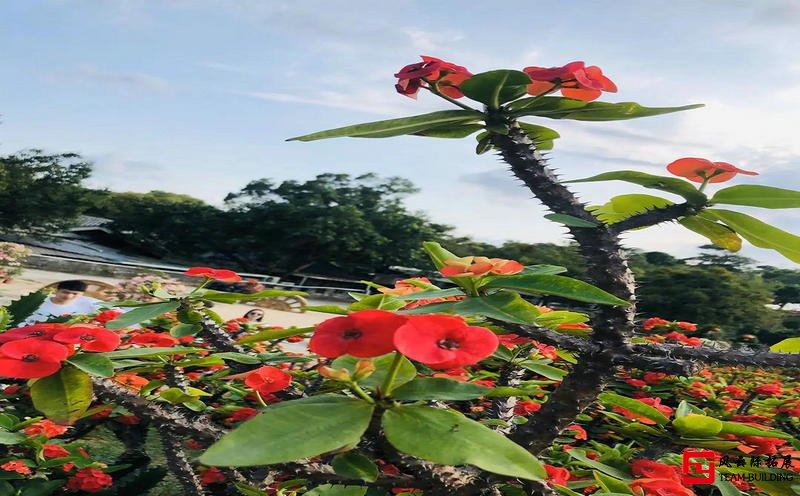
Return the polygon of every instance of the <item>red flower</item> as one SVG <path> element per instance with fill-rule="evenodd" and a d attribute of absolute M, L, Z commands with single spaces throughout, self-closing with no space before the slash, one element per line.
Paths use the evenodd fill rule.
<path fill-rule="evenodd" d="M 782 383 L 777 381 L 772 383 L 760 386 L 754 388 L 754 392 L 761 395 L 770 396 L 777 396 L 783 393 L 782 387 Z"/>
<path fill-rule="evenodd" d="M 584 62 L 576 61 L 561 67 L 546 68 L 538 67 L 527 67 L 522 70 L 533 80 L 527 87 L 528 94 L 537 95 L 548 93 L 559 85 L 563 96 L 580 100 L 589 101 L 597 99 L 603 91 L 610 92 L 617 92 L 617 86 L 603 74 L 601 69 L 596 66 L 585 67 Z"/>
<path fill-rule="evenodd" d="M 645 397 L 643 398 L 637 398 L 637 400 L 655 408 L 668 417 L 672 415 L 672 408 L 665 405 L 661 405 L 661 398 L 653 398 Z M 646 417 L 637 414 L 631 411 L 618 406 L 613 406 L 613 410 L 632 420 L 637 420 L 642 423 L 652 425 L 656 424 L 656 422 Z"/>
<path fill-rule="evenodd" d="M 723 182 L 731 179 L 737 174 L 758 175 L 757 172 L 748 171 L 740 169 L 728 163 L 722 162 L 712 162 L 705 159 L 688 157 L 675 160 L 667 166 L 667 170 L 674 175 L 686 178 L 691 181 L 701 183 L 708 178 L 708 182 L 713 183 Z"/>
<path fill-rule="evenodd" d="M 309 349 L 312 353 L 331 358 L 347 354 L 362 358 L 380 356 L 394 351 L 395 347 L 393 340 L 396 329 L 406 322 L 407 317 L 381 310 L 365 310 L 352 313 L 346 316 L 332 318 L 324 321 L 318 325 L 310 340 Z"/>
<path fill-rule="evenodd" d="M 225 477 L 219 469 L 215 467 L 211 467 L 202 471 L 200 477 L 200 481 L 203 486 L 206 486 L 211 484 L 224 482 L 226 480 Z"/>
<path fill-rule="evenodd" d="M 678 322 L 677 323 L 678 327 L 683 330 L 689 332 L 696 331 L 697 329 L 697 325 L 689 322 L 680 321 Z"/>
<path fill-rule="evenodd" d="M 694 492 L 688 489 L 677 481 L 670 479 L 648 478 L 634 480 L 629 487 L 643 496 L 697 496 Z"/>
<path fill-rule="evenodd" d="M 588 435 L 585 429 L 579 425 L 573 424 L 566 427 L 565 430 L 575 431 L 574 438 L 580 440 L 588 440 Z"/>
<path fill-rule="evenodd" d="M 144 333 L 133 336 L 129 339 L 128 344 L 137 344 L 146 346 L 163 347 L 172 347 L 178 343 L 178 339 L 166 333 Z"/>
<path fill-rule="evenodd" d="M 513 333 L 501 335 L 498 336 L 500 343 L 504 346 L 508 348 L 513 348 L 519 345 L 529 343 L 533 341 L 531 338 L 523 337 Z"/>
<path fill-rule="evenodd" d="M 627 379 L 623 382 L 625 382 L 630 385 L 636 387 L 642 387 L 648 384 L 644 381 L 639 379 Z"/>
<path fill-rule="evenodd" d="M 103 328 L 86 326 L 75 326 L 67 329 L 53 336 L 53 340 L 61 343 L 70 344 L 79 344 L 82 350 L 97 352 L 104 352 L 111 351 L 117 348 L 121 341 L 120 337 L 115 333 L 109 330 Z"/>
<path fill-rule="evenodd" d="M 95 316 L 93 320 L 98 323 L 102 325 L 122 315 L 122 312 L 114 310 L 106 310 L 99 313 Z"/>
<path fill-rule="evenodd" d="M 404 67 L 395 75 L 398 79 L 396 86 L 397 92 L 415 99 L 420 88 L 429 86 L 422 78 L 436 82 L 437 89 L 443 94 L 452 98 L 461 98 L 463 94 L 459 88 L 460 84 L 472 75 L 466 68 L 428 56 L 421 56 L 423 62 L 408 65 Z"/>
<path fill-rule="evenodd" d="M 31 338 L 35 338 L 45 340 L 50 340 L 56 334 L 67 328 L 68 326 L 64 324 L 37 324 L 35 325 L 22 327 L 9 330 L 0 334 L 0 343 L 5 343 L 22 339 Z"/>
<path fill-rule="evenodd" d="M 652 330 L 657 326 L 667 326 L 670 324 L 669 321 L 659 318 L 649 318 L 642 323 L 642 328 L 647 331 Z"/>
<path fill-rule="evenodd" d="M 124 386 L 137 391 L 150 382 L 149 380 L 132 373 L 124 373 L 122 374 L 118 374 L 112 378 L 112 380 Z"/>
<path fill-rule="evenodd" d="M 656 385 L 661 383 L 663 379 L 667 377 L 666 373 L 658 372 L 646 372 L 643 378 L 644 382 L 648 385 Z"/>
<path fill-rule="evenodd" d="M 56 458 L 65 457 L 70 455 L 69 451 L 62 447 L 62 446 L 50 444 L 42 444 L 42 455 L 46 458 Z"/>
<path fill-rule="evenodd" d="M 288 387 L 292 380 L 292 376 L 278 368 L 271 366 L 263 366 L 249 373 L 245 379 L 245 384 L 255 390 L 260 394 L 267 394 L 282 390 Z"/>
<path fill-rule="evenodd" d="M 412 316 L 395 331 L 394 343 L 398 350 L 405 355 L 436 369 L 443 369 L 474 364 L 492 354 L 498 347 L 499 339 L 491 330 L 481 327 L 467 325 L 463 318 L 456 316 L 432 314 Z"/>
<path fill-rule="evenodd" d="M 33 338 L 29 338 L 6 343 L 0 346 L 0 376 L 19 378 L 36 378 L 50 376 L 61 368 L 61 361 L 69 356 L 71 350 L 60 344 Z"/>
<path fill-rule="evenodd" d="M 517 402 L 514 408 L 514 415 L 524 416 L 537 411 L 541 409 L 542 405 L 538 403 L 531 401 L 527 401 L 523 400 Z"/>
<path fill-rule="evenodd" d="M 207 267 L 191 267 L 183 274 L 185 275 L 195 277 L 205 277 L 210 279 L 214 279 L 226 282 L 237 282 L 243 280 L 236 272 L 222 269 L 215 269 Z"/>
<path fill-rule="evenodd" d="M 552 466 L 553 465 L 544 464 L 547 476 L 547 483 L 550 485 L 556 485 L 565 486 L 571 477 L 569 470 L 563 468 Z"/>
<path fill-rule="evenodd" d="M 96 469 L 84 468 L 78 470 L 75 475 L 68 480 L 66 485 L 67 489 L 75 491 L 82 491 L 90 493 L 98 492 L 113 484 L 113 480 L 111 476 Z"/>
<path fill-rule="evenodd" d="M 67 431 L 67 426 L 59 425 L 47 419 L 38 421 L 23 429 L 26 434 L 30 436 L 34 436 L 42 434 L 49 439 L 60 435 Z"/>
<path fill-rule="evenodd" d="M 228 423 L 244 421 L 249 419 L 253 417 L 259 413 L 256 409 L 248 407 L 243 407 L 231 412 L 230 416 L 224 420 Z"/>
<path fill-rule="evenodd" d="M 742 438 L 742 442 L 748 447 L 740 446 L 737 448 L 751 456 L 762 455 L 778 454 L 777 447 L 786 444 L 787 440 L 781 439 L 758 436 L 746 436 Z"/>
<path fill-rule="evenodd" d="M 518 262 L 511 260 L 496 258 L 489 258 L 481 256 L 470 256 L 444 260 L 445 266 L 439 270 L 444 275 L 450 277 L 475 277 L 484 275 L 489 273 L 499 275 L 513 275 L 523 270 L 524 266 Z"/>
<path fill-rule="evenodd" d="M 11 472 L 14 472 L 25 475 L 30 475 L 32 472 L 30 468 L 22 461 L 16 460 L 12 460 L 0 465 L 0 469 Z"/>
<path fill-rule="evenodd" d="M 646 459 L 636 459 L 631 464 L 631 470 L 634 475 L 654 479 L 671 479 L 680 482 L 681 480 L 681 475 L 678 467 L 660 463 Z"/>

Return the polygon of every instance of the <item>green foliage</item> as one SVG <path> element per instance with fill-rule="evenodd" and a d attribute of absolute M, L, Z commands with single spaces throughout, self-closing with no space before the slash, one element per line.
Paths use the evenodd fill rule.
<path fill-rule="evenodd" d="M 47 155 L 41 150 L 32 150 L 0 157 L 0 228 L 4 231 L 15 231 L 35 235 L 48 235 L 63 229 L 85 209 L 80 202 L 83 195 L 82 181 L 88 178 L 91 172 L 91 165 L 76 154 L 67 154 Z"/>
<path fill-rule="evenodd" d="M 415 116 L 367 123 L 349 126 L 318 132 L 288 139 L 288 141 L 311 141 L 323 139 L 343 137 L 381 138 L 411 134 L 441 126 L 446 124 L 475 122 L 482 119 L 483 113 L 464 110 L 446 110 Z"/>
<path fill-rule="evenodd" d="M 598 400 L 603 403 L 621 407 L 643 416 L 655 422 L 659 425 L 664 425 L 670 420 L 655 408 L 635 399 L 628 398 L 612 392 L 605 392 L 598 395 Z"/>
<path fill-rule="evenodd" d="M 114 374 L 114 366 L 109 358 L 97 353 L 79 353 L 68 358 L 68 362 L 79 369 L 90 374 L 102 377 L 112 377 Z"/>
<path fill-rule="evenodd" d="M 433 303 L 402 311 L 401 313 L 412 314 L 445 313 L 451 313 L 465 317 L 480 317 L 496 319 L 501 321 L 522 324 L 533 324 L 541 312 L 535 306 L 521 298 L 517 293 L 503 292 L 479 297 L 469 297 L 462 300 Z"/>
<path fill-rule="evenodd" d="M 499 108 L 501 104 L 517 99 L 526 93 L 526 86 L 532 81 L 524 72 L 511 70 L 495 70 L 474 75 L 460 85 L 461 90 L 467 98 L 480 102 L 493 109 Z"/>
<path fill-rule="evenodd" d="M 516 290 L 527 293 L 553 295 L 571 299 L 577 301 L 613 305 L 627 305 L 630 304 L 594 286 L 579 280 L 557 275 L 532 274 L 527 275 L 499 276 L 490 278 L 483 287 L 490 288 L 500 288 Z"/>
<path fill-rule="evenodd" d="M 390 443 L 402 452 L 427 460 L 448 465 L 470 464 L 494 473 L 527 479 L 539 480 L 546 477 L 543 466 L 533 455 L 501 434 L 455 412 L 418 405 L 406 405 L 395 407 L 385 412 L 382 421 L 384 432 Z"/>
<path fill-rule="evenodd" d="M 353 375 L 357 362 L 364 360 L 371 361 L 375 367 L 375 371 L 370 375 L 358 382 L 360 386 L 367 389 L 374 390 L 382 386 L 388 376 L 395 354 L 395 352 L 378 357 L 370 358 L 359 358 L 348 355 L 344 355 L 334 360 L 330 365 L 332 368 L 337 369 L 345 368 Z M 417 371 L 413 364 L 406 358 L 402 357 L 396 376 L 392 385 L 392 389 L 413 380 L 417 376 Z"/>
<path fill-rule="evenodd" d="M 91 380 L 87 374 L 75 368 L 66 366 L 56 373 L 47 377 L 37 379 L 30 388 L 32 402 L 35 408 L 54 422 L 60 424 L 71 424 L 81 418 L 88 408 L 92 400 L 92 385 Z"/>
<path fill-rule="evenodd" d="M 105 327 L 112 330 L 120 329 L 146 321 L 157 317 L 163 314 L 176 310 L 180 303 L 176 301 L 168 301 L 170 302 L 155 303 L 135 308 L 125 313 L 106 323 Z"/>
<path fill-rule="evenodd" d="M 671 201 L 651 195 L 639 194 L 628 194 L 616 196 L 612 198 L 604 205 L 587 207 L 598 219 L 607 224 L 613 224 L 623 220 L 634 215 L 646 212 L 653 209 L 662 208 L 674 204 Z"/>
<path fill-rule="evenodd" d="M 757 247 L 772 249 L 776 251 L 792 261 L 800 263 L 800 237 L 784 231 L 745 214 L 728 210 L 716 209 L 707 209 L 702 213 L 722 222 L 734 230 L 745 239 Z"/>
<path fill-rule="evenodd" d="M 318 455 L 357 443 L 368 426 L 374 407 L 364 401 L 338 396 L 316 396 L 309 398 L 284 402 L 247 421 L 215 443 L 200 458 L 200 462 L 207 465 L 226 466 L 249 466 L 282 463 Z"/>
<path fill-rule="evenodd" d="M 718 246 L 732 252 L 736 252 L 740 250 L 742 245 L 742 239 L 731 229 L 723 224 L 697 216 L 692 216 L 683 218 L 678 220 L 679 223 L 688 229 L 706 237 L 713 243 Z"/>
<path fill-rule="evenodd" d="M 486 395 L 491 389 L 481 385 L 457 381 L 445 378 L 417 378 L 395 389 L 392 394 L 393 398 L 401 400 L 467 400 L 477 398 Z"/>
<path fill-rule="evenodd" d="M 800 208 L 800 192 L 786 189 L 759 185 L 737 185 L 718 190 L 710 200 L 711 204 L 725 204 L 751 206 L 774 209 L 779 208 Z"/>
<path fill-rule="evenodd" d="M 353 451 L 336 455 L 333 459 L 331 464 L 336 474 L 346 478 L 355 479 L 359 479 L 367 481 L 375 481 L 379 474 L 379 469 L 370 459 Z"/>
<path fill-rule="evenodd" d="M 8 323 L 9 327 L 16 327 L 36 311 L 47 298 L 48 293 L 41 291 L 37 291 L 23 296 L 11 302 L 7 309 L 12 317 Z"/>
<path fill-rule="evenodd" d="M 515 116 L 522 116 L 531 115 L 556 119 L 568 119 L 588 121 L 599 121 L 622 120 L 659 115 L 699 108 L 705 105 L 699 104 L 689 105 L 678 107 L 652 108 L 645 107 L 633 102 L 610 103 L 606 102 L 588 102 L 580 100 L 550 96 L 541 98 L 535 97 L 520 99 L 508 107 Z"/>
<path fill-rule="evenodd" d="M 692 204 L 700 205 L 704 204 L 707 200 L 705 195 L 697 190 L 691 183 L 674 177 L 660 176 L 634 171 L 614 171 L 582 179 L 567 181 L 564 183 L 574 183 L 618 180 L 637 184 L 652 189 L 656 189 L 672 193 L 683 197 Z"/>

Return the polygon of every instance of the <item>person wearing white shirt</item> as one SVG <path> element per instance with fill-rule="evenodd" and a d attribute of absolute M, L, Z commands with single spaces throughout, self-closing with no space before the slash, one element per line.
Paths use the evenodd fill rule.
<path fill-rule="evenodd" d="M 83 281 L 77 280 L 61 281 L 57 286 L 56 291 L 52 296 L 47 297 L 40 307 L 24 321 L 23 325 L 28 325 L 65 315 L 80 315 L 93 313 L 100 309 L 102 301 L 91 297 L 86 296 L 82 293 L 87 289 L 87 285 Z"/>

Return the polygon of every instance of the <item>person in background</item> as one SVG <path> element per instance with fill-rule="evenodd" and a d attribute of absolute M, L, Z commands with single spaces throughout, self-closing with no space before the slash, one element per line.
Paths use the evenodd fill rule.
<path fill-rule="evenodd" d="M 87 284 L 79 280 L 69 280 L 58 283 L 56 290 L 54 294 L 46 298 L 40 307 L 24 321 L 24 325 L 29 325 L 65 315 L 77 315 L 90 314 L 96 312 L 100 307 L 102 301 L 91 297 L 86 296 L 82 293 L 87 289 Z"/>
<path fill-rule="evenodd" d="M 262 322 L 265 315 L 263 310 L 257 309 L 253 309 L 244 314 L 243 318 L 247 319 L 250 322 Z"/>

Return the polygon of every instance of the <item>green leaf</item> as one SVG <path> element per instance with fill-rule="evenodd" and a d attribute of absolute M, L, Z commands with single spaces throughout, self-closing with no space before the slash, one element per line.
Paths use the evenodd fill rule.
<path fill-rule="evenodd" d="M 675 417 L 678 418 L 688 415 L 693 414 L 701 415 L 705 415 L 705 412 L 701 409 L 684 400 L 683 399 L 678 406 L 675 411 Z"/>
<path fill-rule="evenodd" d="M 169 332 L 171 336 L 178 338 L 192 335 L 196 334 L 202 330 L 202 327 L 197 324 L 180 323 L 170 328 Z"/>
<path fill-rule="evenodd" d="M 601 472 L 626 482 L 631 480 L 631 475 L 609 465 L 588 458 L 583 450 L 575 449 L 571 449 L 566 452 L 573 458 L 579 461 L 584 465 L 588 466 Z"/>
<path fill-rule="evenodd" d="M 437 270 L 445 266 L 444 260 L 460 257 L 445 249 L 438 243 L 433 242 L 423 242 L 423 248 L 429 256 Z M 449 279 L 462 288 L 468 293 L 474 293 L 475 288 L 475 284 L 473 279 L 469 277 L 449 277 Z"/>
<path fill-rule="evenodd" d="M 721 432 L 723 425 L 721 420 L 703 415 L 689 414 L 675 419 L 672 425 L 683 437 L 700 438 L 706 438 L 713 437 Z"/>
<path fill-rule="evenodd" d="M 343 453 L 335 456 L 331 462 L 331 464 L 336 474 L 349 479 L 358 479 L 370 482 L 377 480 L 379 472 L 377 465 L 364 455 L 351 451 L 352 452 Z"/>
<path fill-rule="evenodd" d="M 267 329 L 241 339 L 237 342 L 246 344 L 256 342 L 284 339 L 289 337 L 303 335 L 311 332 L 315 329 L 312 327 L 304 327 L 302 328 L 294 327 L 283 329 Z"/>
<path fill-rule="evenodd" d="M 347 355 L 344 355 L 334 360 L 330 365 L 333 369 L 339 369 L 344 368 L 354 373 L 357 362 L 363 360 L 369 360 L 374 364 L 375 370 L 372 374 L 359 382 L 360 386 L 370 389 L 376 389 L 382 386 L 390 370 L 391 364 L 394 359 L 394 353 L 390 353 L 385 355 L 373 358 L 359 358 Z M 413 364 L 407 358 L 403 357 L 393 384 L 393 388 L 406 383 L 410 381 L 416 377 L 417 371 Z"/>
<path fill-rule="evenodd" d="M 424 130 L 412 134 L 419 136 L 442 138 L 464 138 L 476 132 L 484 129 L 484 125 L 480 124 L 447 124 L 449 125 L 440 126 Z"/>
<path fill-rule="evenodd" d="M 367 492 L 368 488 L 365 486 L 358 486 L 338 485 L 324 484 L 304 493 L 304 496 L 364 496 Z"/>
<path fill-rule="evenodd" d="M 570 227 L 589 228 L 597 227 L 597 223 L 588 221 L 580 218 L 565 214 L 550 213 L 543 217 L 554 222 L 560 223 Z"/>
<path fill-rule="evenodd" d="M 55 423 L 70 425 L 80 418 L 90 405 L 93 394 L 91 380 L 87 374 L 75 368 L 66 366 L 62 368 L 56 373 L 50 376 L 38 379 L 31 385 L 30 390 L 33 407 Z"/>
<path fill-rule="evenodd" d="M 542 150 L 549 150 L 553 148 L 553 141 L 561 136 L 554 130 L 543 126 L 521 122 L 518 122 L 519 127 L 523 130 L 534 144 L 537 149 Z"/>
<path fill-rule="evenodd" d="M 531 83 L 530 77 L 525 72 L 510 70 L 494 70 L 474 75 L 461 83 L 460 89 L 466 97 L 484 104 L 491 108 L 496 109 L 502 104 L 520 97 L 526 93 L 526 86 Z"/>
<path fill-rule="evenodd" d="M 402 301 L 398 300 L 391 295 L 381 293 L 364 297 L 348 306 L 347 310 L 351 312 L 370 309 L 378 309 L 390 311 L 397 310 L 406 304 Z"/>
<path fill-rule="evenodd" d="M 48 496 L 54 493 L 58 489 L 65 484 L 66 481 L 62 480 L 30 480 L 25 482 L 19 493 L 19 496 Z"/>
<path fill-rule="evenodd" d="M 26 436 L 16 433 L 12 432 L 0 431 L 0 445 L 13 445 L 18 444 L 24 440 Z"/>
<path fill-rule="evenodd" d="M 102 355 L 110 359 L 123 358 L 128 358 L 163 355 L 172 355 L 193 353 L 206 352 L 207 350 L 200 348 L 178 347 L 153 347 L 149 348 L 131 348 L 123 350 L 118 350 L 102 353 Z"/>
<path fill-rule="evenodd" d="M 481 385 L 457 381 L 445 378 L 417 378 L 399 387 L 393 391 L 392 397 L 399 400 L 467 400 L 484 396 L 492 389 Z"/>
<path fill-rule="evenodd" d="M 525 368 L 545 377 L 552 380 L 560 381 L 569 372 L 546 364 L 538 363 L 531 361 L 524 361 L 519 364 Z"/>
<path fill-rule="evenodd" d="M 311 311 L 315 312 L 335 314 L 342 315 L 347 315 L 349 312 L 344 308 L 340 307 L 336 305 L 318 305 L 316 306 L 306 306 L 303 308 L 307 311 Z"/>
<path fill-rule="evenodd" d="M 629 303 L 585 282 L 562 276 L 561 275 L 517 275 L 492 277 L 485 283 L 484 287 L 491 288 L 501 288 L 515 290 L 527 293 L 554 295 L 578 301 L 601 304 L 629 306 Z"/>
<path fill-rule="evenodd" d="M 634 493 L 625 482 L 595 470 L 593 473 L 594 477 L 598 484 L 604 491 L 622 494 L 634 495 Z"/>
<path fill-rule="evenodd" d="M 245 364 L 260 364 L 261 360 L 253 356 L 248 355 L 243 353 L 231 352 L 223 352 L 219 353 L 216 353 L 210 356 L 218 357 L 223 359 Z"/>
<path fill-rule="evenodd" d="M 546 473 L 539 460 L 522 447 L 514 443 L 501 434 L 455 412 L 418 405 L 404 405 L 388 409 L 383 416 L 382 423 L 385 434 L 389 442 L 400 451 L 419 458 L 446 465 L 470 464 L 494 473 L 527 479 L 540 480 L 546 478 Z"/>
<path fill-rule="evenodd" d="M 172 312 L 178 308 L 180 302 L 174 301 L 169 302 L 155 303 L 145 306 L 135 308 L 106 323 L 105 327 L 112 330 L 122 329 L 157 317 L 165 313 Z"/>
<path fill-rule="evenodd" d="M 0 428 L 7 430 L 14 430 L 15 425 L 19 423 L 20 419 L 17 416 L 5 413 L 0 413 Z"/>
<path fill-rule="evenodd" d="M 563 324 L 575 324 L 587 322 L 589 318 L 587 315 L 575 312 L 565 311 L 555 311 L 551 312 L 542 313 L 536 320 L 534 324 L 553 328 Z"/>
<path fill-rule="evenodd" d="M 635 399 L 625 397 L 612 392 L 604 392 L 598 395 L 598 400 L 611 405 L 618 406 L 649 419 L 662 426 L 668 423 L 669 419 L 663 415 L 660 411 L 655 408 Z"/>
<path fill-rule="evenodd" d="M 236 303 L 242 301 L 252 301 L 283 296 L 307 296 L 307 292 L 297 291 L 290 291 L 269 289 L 271 290 L 264 290 L 254 293 L 240 293 L 210 290 L 204 290 L 200 295 L 202 299 L 222 303 Z"/>
<path fill-rule="evenodd" d="M 197 399 L 197 397 L 193 395 L 187 393 L 176 387 L 172 387 L 160 392 L 158 395 L 160 398 L 174 405 L 180 404 L 193 401 Z"/>
<path fill-rule="evenodd" d="M 719 479 L 717 478 L 713 484 L 720 492 L 720 496 L 745 496 L 742 492 L 737 489 L 731 482 Z"/>
<path fill-rule="evenodd" d="M 709 201 L 713 204 L 727 204 L 760 207 L 773 209 L 784 208 L 800 208 L 800 191 L 786 189 L 759 185 L 738 185 L 719 190 Z"/>
<path fill-rule="evenodd" d="M 700 108 L 704 104 L 695 104 L 678 107 L 648 108 L 634 102 L 621 102 L 617 103 L 603 102 L 588 102 L 566 98 L 552 96 L 533 99 L 526 99 L 515 103 L 512 110 L 516 116 L 533 115 L 555 119 L 568 119 L 588 121 L 599 121 L 622 120 L 646 117 Z"/>
<path fill-rule="evenodd" d="M 800 353 L 800 336 L 795 338 L 788 338 L 781 341 L 771 346 L 770 349 L 772 352 L 783 353 Z"/>
<path fill-rule="evenodd" d="M 234 483 L 234 487 L 244 496 L 266 496 L 267 494 L 266 492 L 261 490 L 256 487 L 247 484 L 241 483 Z"/>
<path fill-rule="evenodd" d="M 742 239 L 731 229 L 723 224 L 718 223 L 712 220 L 706 219 L 700 216 L 683 217 L 677 221 L 688 229 L 708 238 L 713 244 L 732 252 L 736 252 L 740 250 L 742 245 Z"/>
<path fill-rule="evenodd" d="M 283 402 L 268 409 L 263 413 L 247 421 L 211 446 L 200 458 L 201 463 L 213 466 L 249 466 L 282 463 L 320 455 L 320 454 L 358 443 L 369 424 L 374 406 L 363 401 L 341 396 L 318 396 L 303 399 Z"/>
<path fill-rule="evenodd" d="M 720 209 L 707 209 L 702 213 L 706 216 L 710 216 L 721 221 L 755 246 L 763 248 L 773 249 L 792 261 L 800 263 L 800 237 L 772 226 L 743 213 Z"/>
<path fill-rule="evenodd" d="M 747 436 L 756 436 L 767 437 L 791 440 L 792 436 L 781 431 L 775 430 L 762 429 L 748 425 L 725 421 L 722 421 L 722 428 L 720 431 L 721 434 L 732 434 L 738 437 Z"/>
<path fill-rule="evenodd" d="M 382 138 L 415 133 L 447 124 L 462 123 L 470 123 L 484 118 L 483 114 L 477 111 L 457 110 L 447 110 L 409 117 L 372 122 L 337 128 L 288 139 L 287 141 L 312 141 L 322 139 L 342 137 Z"/>
<path fill-rule="evenodd" d="M 515 275 L 522 275 L 541 274 L 552 275 L 559 274 L 567 272 L 567 268 L 560 266 L 542 264 L 537 265 L 531 265 L 527 266 L 520 272 Z"/>
<path fill-rule="evenodd" d="M 597 206 L 589 206 L 585 208 L 603 222 L 607 224 L 614 224 L 634 215 L 675 204 L 666 199 L 650 195 L 642 194 L 627 194 L 617 196 L 610 199 L 606 204 Z"/>
<path fill-rule="evenodd" d="M 67 361 L 76 367 L 90 374 L 107 378 L 114 376 L 114 365 L 108 357 L 97 353 L 79 353 L 68 358 Z"/>
<path fill-rule="evenodd" d="M 541 313 L 535 306 L 521 298 L 518 294 L 510 292 L 499 292 L 488 296 L 470 297 L 460 300 L 428 304 L 398 312 L 404 314 L 424 314 L 450 312 L 465 317 L 473 317 L 477 316 L 495 319 L 520 324 L 532 324 Z"/>
<path fill-rule="evenodd" d="M 49 293 L 42 291 L 37 291 L 26 295 L 12 301 L 7 307 L 8 312 L 11 314 L 12 318 L 9 323 L 9 327 L 16 327 L 24 321 L 38 309 L 49 295 Z"/>
<path fill-rule="evenodd" d="M 670 177 L 660 176 L 634 171 L 616 171 L 612 172 L 604 173 L 586 178 L 568 181 L 564 181 L 564 183 L 573 183 L 607 181 L 618 180 L 633 183 L 651 189 L 655 189 L 672 193 L 681 196 L 694 205 L 704 205 L 708 198 L 690 183 L 681 179 Z"/>

